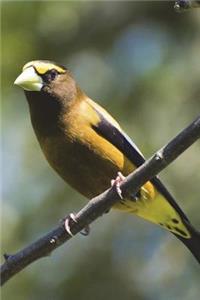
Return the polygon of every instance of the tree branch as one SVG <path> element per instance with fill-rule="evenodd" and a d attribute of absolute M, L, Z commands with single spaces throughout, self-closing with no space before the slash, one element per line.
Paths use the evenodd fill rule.
<path fill-rule="evenodd" d="M 188 127 L 183 130 L 165 146 L 162 148 L 141 166 L 128 176 L 125 179 L 120 186 L 123 195 L 127 197 L 128 195 L 136 193 L 143 184 L 154 177 L 189 147 L 198 139 L 200 138 L 200 115 L 196 120 L 191 123 Z M 15 254 L 12 255 L 4 254 L 5 261 L 1 268 L 1 284 L 3 284 L 14 275 L 36 260 L 49 254 L 58 247 L 71 238 L 70 234 L 65 229 L 63 221 L 53 230 Z M 114 186 L 93 199 L 77 213 L 75 217 L 78 223 L 74 222 L 73 221 L 70 227 L 73 234 L 75 235 L 100 216 L 121 199 Z"/>
<path fill-rule="evenodd" d="M 178 12 L 186 11 L 192 8 L 196 8 L 200 7 L 200 0 L 177 0 L 174 5 L 174 9 Z"/>

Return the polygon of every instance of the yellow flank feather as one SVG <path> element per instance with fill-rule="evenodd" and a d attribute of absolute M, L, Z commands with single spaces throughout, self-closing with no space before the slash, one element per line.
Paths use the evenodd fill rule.
<path fill-rule="evenodd" d="M 78 106 L 77 104 L 73 110 L 70 115 L 66 114 L 64 122 L 66 123 L 66 118 L 69 125 L 66 129 L 66 133 L 69 138 L 73 141 L 77 141 L 82 144 L 90 148 L 90 150 L 94 152 L 100 159 L 109 161 L 120 170 L 124 169 L 127 164 L 131 167 L 128 168 L 132 170 L 132 165 L 124 155 L 114 146 L 108 141 L 99 135 L 93 130 L 92 125 L 96 125 L 100 122 L 100 118 L 96 112 L 91 105 L 89 105 L 87 101 L 82 101 Z"/>

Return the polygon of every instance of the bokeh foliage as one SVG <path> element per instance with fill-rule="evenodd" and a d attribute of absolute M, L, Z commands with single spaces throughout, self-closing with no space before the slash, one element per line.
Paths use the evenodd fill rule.
<path fill-rule="evenodd" d="M 65 213 L 78 210 L 84 203 L 84 199 L 64 183 L 49 167 L 40 150 L 30 124 L 28 108 L 22 91 L 12 84 L 26 62 L 36 59 L 50 59 L 67 66 L 73 73 L 79 83 L 89 96 L 107 108 L 120 122 L 123 127 L 141 148 L 147 158 L 197 116 L 200 106 L 200 13 L 199 9 L 180 14 L 175 13 L 173 9 L 174 2 L 161 2 L 67 1 L 2 1 L 2 142 L 2 181 L 3 191 L 2 252 L 13 253 L 52 228 Z M 77 236 L 67 244 L 56 250 L 51 257 L 43 259 L 30 266 L 10 281 L 3 289 L 2 295 L 5 300 L 46 299 L 113 299 L 117 300 L 144 299 L 164 300 L 173 299 L 193 300 L 199 298 L 199 266 L 182 244 L 171 235 L 161 229 L 142 220 L 117 212 L 110 212 L 92 225 L 92 232 L 88 238 Z M 200 152 L 199 142 L 194 145 L 161 175 L 196 227 L 200 228 L 199 212 Z"/>

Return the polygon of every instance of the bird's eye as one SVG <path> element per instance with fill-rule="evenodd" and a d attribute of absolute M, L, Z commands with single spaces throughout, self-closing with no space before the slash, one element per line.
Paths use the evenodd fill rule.
<path fill-rule="evenodd" d="M 50 71 L 50 75 L 51 81 L 55 79 L 57 77 L 58 73 L 55 69 L 53 69 Z"/>
<path fill-rule="evenodd" d="M 51 82 L 52 81 L 57 77 L 58 73 L 55 69 L 53 69 L 49 71 L 43 75 L 43 80 L 47 83 Z"/>

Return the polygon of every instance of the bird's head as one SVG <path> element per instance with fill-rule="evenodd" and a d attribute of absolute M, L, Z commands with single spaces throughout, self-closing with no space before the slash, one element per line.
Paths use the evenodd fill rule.
<path fill-rule="evenodd" d="M 72 76 L 68 69 L 62 66 L 50 61 L 44 60 L 37 60 L 26 63 L 23 68 L 22 72 L 17 78 L 14 83 L 14 84 L 19 86 L 24 89 L 27 95 L 31 92 L 35 92 L 39 94 L 40 93 L 52 96 L 58 98 L 72 98 L 76 94 L 77 88 L 75 81 Z"/>

